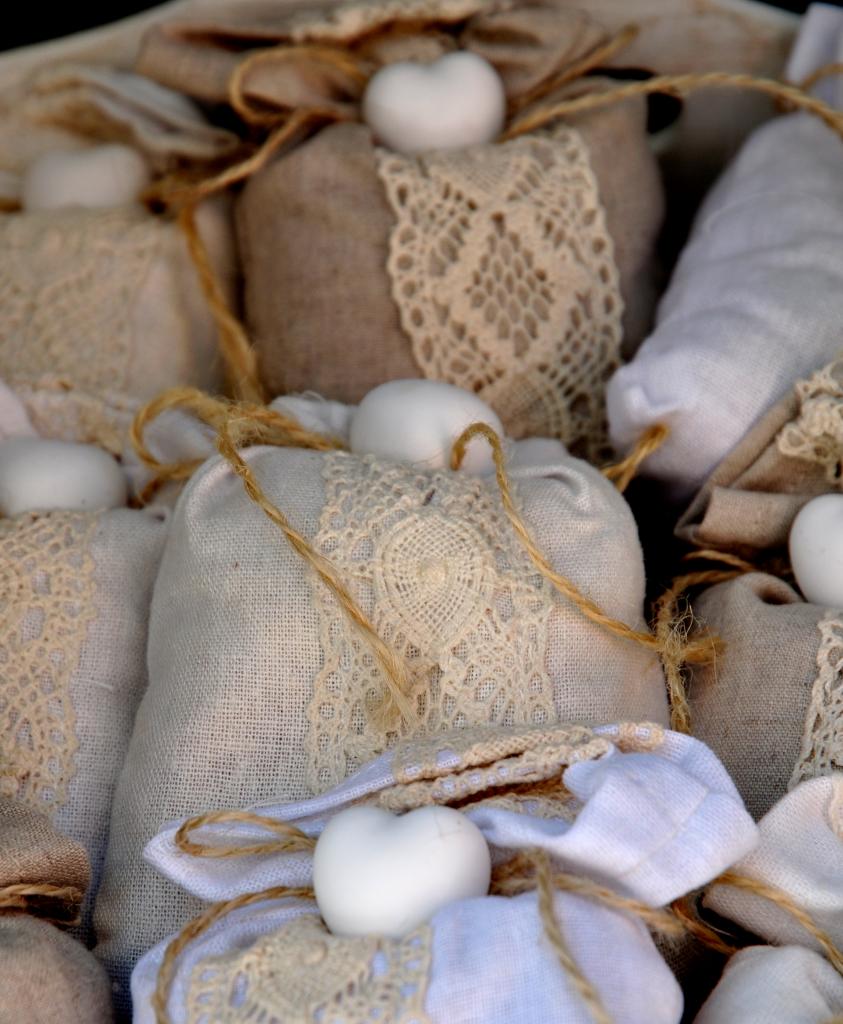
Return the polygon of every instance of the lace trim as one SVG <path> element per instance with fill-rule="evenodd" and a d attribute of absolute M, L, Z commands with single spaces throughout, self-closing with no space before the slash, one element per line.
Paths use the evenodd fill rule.
<path fill-rule="evenodd" d="M 187 1024 L 258 1024 L 430 1024 L 424 1008 L 431 963 L 432 931 L 426 924 L 400 940 L 372 938 L 341 938 L 329 933 L 319 917 L 308 913 L 293 920 L 277 932 L 256 941 L 250 948 L 200 962 L 193 970 L 187 996 Z"/>
<path fill-rule="evenodd" d="M 70 695 L 71 680 L 78 669 L 88 624 L 96 618 L 94 564 L 89 545 L 97 523 L 96 518 L 84 514 L 60 512 L 47 515 L 28 515 L 0 522 L 0 695 L 0 795 L 23 801 L 50 814 L 66 802 L 68 784 L 76 773 L 75 756 L 78 746 L 75 730 L 76 718 Z"/>
<path fill-rule="evenodd" d="M 830 774 L 843 768 L 843 623 L 838 612 L 830 612 L 818 625 L 821 639 L 817 654 L 818 674 L 813 686 L 811 700 L 806 719 L 800 756 L 788 787 L 793 788 L 804 780 Z"/>
<path fill-rule="evenodd" d="M 390 236 L 387 268 L 403 328 L 411 340 L 414 357 L 425 377 L 444 380 L 478 394 L 498 412 L 510 436 L 552 436 L 593 460 L 604 456 L 607 445 L 604 392 L 607 379 L 620 364 L 622 302 L 613 251 L 586 146 L 576 130 L 559 127 L 552 135 L 523 138 L 501 145 L 408 157 L 377 149 L 376 166 L 396 222 Z"/>
<path fill-rule="evenodd" d="M 23 403 L 32 424 L 39 436 L 95 444 L 116 456 L 123 454 L 131 425 L 140 404 L 127 396 L 109 395 L 104 398 L 76 390 L 67 382 L 51 376 L 32 382 L 10 378 L 9 382 Z"/>
<path fill-rule="evenodd" d="M 546 807 L 555 807 L 557 816 L 567 817 L 570 806 L 578 806 L 560 784 L 560 775 L 569 764 L 603 757 L 614 745 L 626 751 L 651 752 L 663 742 L 663 730 L 657 726 L 623 726 L 614 740 L 594 734 L 587 726 L 560 725 L 554 728 L 527 730 L 471 727 L 456 735 L 419 737 L 401 743 L 393 762 L 393 773 L 397 784 L 379 792 L 377 803 L 394 813 L 402 813 L 420 806 L 436 803 L 465 803 L 481 793 L 483 801 L 534 802 Z"/>
<path fill-rule="evenodd" d="M 337 453 L 324 458 L 325 502 L 314 546 L 334 563 L 382 638 L 404 658 L 410 669 L 418 715 L 412 733 L 438 733 L 480 723 L 505 725 L 550 723 L 556 720 L 552 685 L 546 666 L 548 623 L 554 602 L 550 585 L 536 571 L 509 528 L 497 494 L 482 481 L 448 471 L 424 473 L 405 465 L 381 463 Z M 312 792 L 323 792 L 397 742 L 403 734 L 383 730 L 374 711 L 385 692 L 380 671 L 326 588 L 314 579 L 314 601 L 318 611 L 324 663 L 316 678 L 308 713 L 306 781 Z"/>
<path fill-rule="evenodd" d="M 782 429 L 777 438 L 778 450 L 785 456 L 802 459 L 824 467 L 827 480 L 835 486 L 840 486 L 843 475 L 841 471 L 841 459 L 843 455 L 843 359 L 838 359 L 816 373 L 806 381 L 799 382 L 795 388 L 800 407 L 798 417 Z"/>
<path fill-rule="evenodd" d="M 93 393 L 126 389 L 133 344 L 131 315 L 139 292 L 161 244 L 161 234 L 155 221 L 143 212 L 67 210 L 0 217 L 0 372 L 4 377 L 31 380 L 47 375 L 68 380 L 76 387 Z"/>

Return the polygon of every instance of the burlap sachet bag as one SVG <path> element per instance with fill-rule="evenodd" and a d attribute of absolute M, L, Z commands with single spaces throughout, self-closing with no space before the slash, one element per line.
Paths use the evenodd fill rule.
<path fill-rule="evenodd" d="M 657 313 L 655 329 L 629 364 L 615 373 L 607 392 L 610 435 L 622 451 L 654 423 L 666 423 L 672 431 L 666 444 L 647 461 L 646 472 L 670 485 L 677 498 L 688 500 L 723 459 L 794 384 L 837 356 L 841 347 L 840 323 L 843 318 L 843 185 L 839 176 L 843 145 L 834 111 L 824 111 L 825 123 L 806 111 L 777 117 L 754 132 L 705 199 Z M 815 61 L 810 65 L 791 63 L 785 78 L 799 82 L 823 63 L 832 43 L 824 26 L 806 18 L 794 55 L 816 36 Z M 843 109 L 843 90 L 834 96 L 837 109 Z"/>
<path fill-rule="evenodd" d="M 274 395 L 311 389 L 331 399 L 354 403 L 383 381 L 420 376 L 441 380 L 475 391 L 496 410 L 511 437 L 552 436 L 595 459 L 605 448 L 603 386 L 620 359 L 622 341 L 633 348 L 649 327 L 655 297 L 654 246 L 662 215 L 663 191 L 646 135 L 646 101 L 640 97 L 504 143 L 405 157 L 376 146 L 370 130 L 360 123 L 331 124 L 252 176 L 237 203 L 237 229 L 244 265 L 246 316 L 268 392 Z M 506 10 L 480 2 L 428 2 L 400 5 L 366 2 L 299 8 L 260 4 L 156 27 L 147 38 L 137 66 L 147 74 L 207 101 L 228 101 L 232 75 L 239 75 L 240 105 L 254 106 L 259 115 L 315 107 L 342 121 L 358 120 L 361 78 L 311 56 L 315 47 L 330 45 L 362 68 L 361 75 L 408 56 L 427 60 L 459 47 L 485 56 L 503 76 L 511 113 L 545 89 L 542 104 L 609 87 L 606 79 L 588 78 L 553 90 L 555 77 L 574 70 L 605 44 L 608 36 L 582 13 L 551 2 Z"/>
<path fill-rule="evenodd" d="M 217 331 L 184 235 L 173 219 L 148 212 L 139 204 L 100 209 L 73 207 L 44 210 L 13 210 L 0 216 L 0 375 L 23 403 L 41 436 L 98 444 L 118 455 L 123 450 L 131 419 L 140 404 L 172 385 L 191 385 L 216 390 L 223 384 L 223 368 L 217 353 Z M 198 167 L 231 152 L 240 142 L 234 134 L 211 126 L 191 101 L 143 77 L 104 67 L 55 65 L 20 83 L 18 102 L 0 110 L 0 163 L 20 194 L 22 177 L 30 160 L 55 150 L 82 152 L 96 143 L 119 142 L 132 145 L 143 155 L 154 176 L 188 164 Z M 229 206 L 220 201 L 198 208 L 197 225 L 224 294 L 234 296 L 236 265 Z"/>
<path fill-rule="evenodd" d="M 182 888 L 207 901 L 227 900 L 280 885 L 295 888 L 299 897 L 244 908 L 196 935 L 176 960 L 167 1008 L 171 1024 L 277 1017 L 305 1022 L 320 1020 L 326 1007 L 349 1024 L 373 1019 L 376 1006 L 388 1020 L 411 1019 L 429 1024 L 521 1024 L 595 1021 L 595 1007 L 617 1024 L 650 1021 L 677 1024 L 682 1014 L 682 992 L 658 953 L 644 923 L 613 902 L 613 893 L 637 901 L 640 908 L 658 908 L 706 881 L 755 845 L 757 832 L 724 770 L 702 743 L 652 726 L 546 726 L 521 728 L 484 727 L 403 743 L 321 797 L 291 804 L 273 803 L 255 808 L 260 818 L 238 822 L 236 814 L 191 830 L 190 841 L 203 847 L 238 847 L 243 854 L 255 843 L 273 839 L 275 822 L 291 824 L 302 838 L 317 837 L 333 815 L 352 803 L 367 801 L 398 814 L 429 804 L 457 804 L 488 838 L 495 867 L 491 897 L 449 904 L 402 940 L 331 936 L 300 889 L 312 884 L 310 851 L 219 858 L 186 855 L 176 841 L 181 821 L 169 824 L 146 848 L 148 863 Z M 557 871 L 607 887 L 606 899 L 594 899 L 589 889 L 553 894 L 553 909 L 575 966 L 596 994 L 589 999 L 557 957 L 533 884 L 507 889 L 514 854 L 540 850 Z M 136 1024 L 154 1022 L 150 999 L 160 982 L 167 940 L 143 957 L 132 981 Z"/>
<path fill-rule="evenodd" d="M 113 449 L 115 437 L 122 437 L 128 413 L 169 386 L 183 384 L 215 389 L 222 383 L 223 368 L 217 354 L 217 333 L 183 236 L 176 223 L 133 206 L 91 210 L 76 208 L 0 214 L 0 374 L 38 419 L 44 435 L 71 440 L 104 442 Z M 209 205 L 198 212 L 198 220 L 222 281 L 233 283 L 230 230 L 224 207 Z"/>
<path fill-rule="evenodd" d="M 784 896 L 787 907 L 747 888 L 719 884 L 711 888 L 705 900 L 716 911 L 762 939 L 782 948 L 756 947 L 739 953 L 697 1020 L 697 1024 L 724 1024 L 737 1020 L 758 1024 L 772 1020 L 814 1024 L 827 1024 L 843 1012 L 843 958 L 840 953 L 843 936 L 843 774 L 836 772 L 801 783 L 769 811 L 759 824 L 760 840 L 757 846 L 734 867 L 741 875 Z M 806 916 L 800 921 L 793 909 Z"/>
<path fill-rule="evenodd" d="M 83 848 L 53 828 L 45 816 L 18 802 L 0 796 L 0 1012 L 0 1023 L 13 1024 L 20 1022 L 43 1024 L 110 1024 L 112 1017 L 109 981 L 102 968 L 81 943 L 62 932 L 50 922 L 68 923 L 77 911 L 90 876 L 87 856 Z"/>
<path fill-rule="evenodd" d="M 82 934 L 88 936 L 92 906 L 105 851 L 113 793 L 130 736 L 136 708 L 146 684 L 146 645 L 149 604 L 167 527 L 162 514 L 121 509 L 94 513 L 69 512 L 31 513 L 0 521 L 0 648 L 4 670 L 0 679 L 0 792 L 48 816 L 55 826 L 85 848 L 92 864 L 92 884 L 82 913 Z"/>
<path fill-rule="evenodd" d="M 720 550 L 751 558 L 786 548 L 792 523 L 802 506 L 818 495 L 841 490 L 843 448 L 843 360 L 837 359 L 796 385 L 794 389 L 770 410 L 713 472 L 678 524 L 677 535 L 699 547 Z"/>
<path fill-rule="evenodd" d="M 225 460 L 213 457 L 190 479 L 177 505 L 153 599 L 149 644 L 150 684 L 142 702 L 114 804 L 105 880 L 95 909 L 99 954 L 123 983 L 138 955 L 188 919 L 194 906 L 141 862 L 141 849 L 166 819 L 216 806 L 240 806 L 273 797 L 292 800 L 323 792 L 402 737 L 476 725 L 614 721 L 631 718 L 667 721 L 663 677 L 655 650 L 615 636 L 561 597 L 536 568 L 505 515 L 494 479 L 328 452 L 252 446 L 241 454 L 267 496 L 318 555 L 327 558 L 382 641 L 408 666 L 413 704 L 404 722 L 384 722 L 380 706 L 387 692 L 384 672 L 336 599 L 251 499 Z M 624 499 L 600 473 L 548 440 L 536 459 L 532 442 L 514 442 L 509 469 L 519 513 L 550 564 L 612 617 L 640 630 L 645 580 L 636 526 Z"/>
<path fill-rule="evenodd" d="M 699 627 L 722 640 L 721 652 L 713 663 L 690 667 L 688 686 L 692 733 L 710 745 L 734 779 L 751 813 L 758 819 L 794 784 L 841 766 L 841 752 L 838 723 L 842 723 L 838 682 L 843 656 L 843 623 L 840 610 L 805 603 L 792 587 L 779 578 L 764 573 L 749 573 L 705 589 L 691 604 Z"/>

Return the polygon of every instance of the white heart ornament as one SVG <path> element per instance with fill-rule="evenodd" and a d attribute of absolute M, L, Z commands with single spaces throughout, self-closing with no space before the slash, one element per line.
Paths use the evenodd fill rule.
<path fill-rule="evenodd" d="M 15 438 L 0 442 L 0 515 L 10 517 L 33 510 L 91 510 L 125 506 L 127 499 L 127 484 L 125 474 L 114 458 L 103 450 L 91 445 L 36 438 Z"/>
<path fill-rule="evenodd" d="M 375 806 L 358 806 L 342 811 L 333 817 L 317 841 L 313 862 L 313 884 L 317 905 L 330 932 L 342 936 L 374 935 L 400 938 L 432 917 L 439 909 L 455 901 L 485 896 L 489 890 L 491 867 L 489 848 L 481 832 L 466 816 L 449 807 L 427 806 L 397 817 Z"/>
<path fill-rule="evenodd" d="M 142 155 L 131 147 L 120 144 L 108 144 L 77 151 L 51 151 L 33 161 L 24 174 L 22 188 L 22 205 L 25 210 L 48 210 L 68 207 L 103 208 L 135 203 L 150 180 L 150 171 Z"/>
<path fill-rule="evenodd" d="M 791 528 L 789 546 L 792 567 L 799 587 L 808 602 L 843 609 L 843 494 L 827 494 L 809 501 L 798 513 Z"/>
<path fill-rule="evenodd" d="M 450 467 L 452 446 L 466 428 L 476 421 L 489 425 L 502 439 L 504 430 L 501 421 L 491 408 L 477 396 L 463 389 L 443 382 L 411 379 L 391 381 L 375 388 L 366 395 L 352 415 L 349 434 L 351 452 L 361 455 L 368 454 L 429 469 L 441 469 Z M 481 438 L 475 438 L 468 444 L 461 469 L 470 474 L 490 473 L 494 467 L 489 444 Z"/>
<path fill-rule="evenodd" d="M 363 118 L 380 142 L 390 149 L 407 154 L 428 150 L 461 148 L 493 142 L 503 129 L 506 109 L 506 99 L 502 80 L 490 63 L 469 51 L 448 54 L 429 64 L 398 62 L 381 69 L 370 80 L 363 98 Z"/>

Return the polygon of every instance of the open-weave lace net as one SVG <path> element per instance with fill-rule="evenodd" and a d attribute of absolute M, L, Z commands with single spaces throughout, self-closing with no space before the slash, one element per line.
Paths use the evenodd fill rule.
<path fill-rule="evenodd" d="M 843 359 L 837 359 L 813 375 L 808 380 L 800 382 L 795 386 L 800 407 L 798 416 L 783 428 L 776 439 L 780 452 L 786 456 L 807 460 L 824 468 L 829 483 L 840 486 L 843 479 L 841 464 L 843 460 Z"/>
<path fill-rule="evenodd" d="M 124 451 L 126 439 L 139 404 L 125 395 L 96 395 L 74 389 L 59 378 L 47 375 L 30 383 L 18 382 L 15 387 L 15 392 L 24 405 L 29 419 L 39 436 L 99 445 L 118 457 Z"/>
<path fill-rule="evenodd" d="M 0 670 L 0 795 L 19 799 L 48 814 L 60 808 L 67 798 L 67 787 L 75 772 L 74 758 L 77 750 L 76 718 L 70 695 L 70 683 L 78 667 L 88 625 L 97 616 L 94 601 L 94 562 L 88 545 L 98 520 L 90 515 L 56 511 L 47 515 L 29 514 L 10 520 L 0 520 Z"/>
<path fill-rule="evenodd" d="M 554 816 L 570 817 L 572 806 L 578 805 L 560 782 L 561 773 L 569 764 L 602 757 L 614 746 L 625 751 L 652 752 L 664 739 L 663 729 L 654 725 L 623 724 L 613 738 L 597 735 L 587 726 L 572 724 L 504 728 L 478 725 L 447 735 L 414 736 L 401 742 L 395 753 L 393 768 L 396 785 L 383 789 L 378 796 L 378 804 L 394 813 L 402 813 L 430 804 L 460 804 L 480 798 L 483 802 L 505 803 L 511 810 L 528 811 L 532 803 L 554 808 Z"/>
<path fill-rule="evenodd" d="M 537 572 L 510 529 L 494 488 L 478 479 L 448 472 L 418 474 L 410 466 L 377 462 L 336 453 L 324 458 L 325 502 L 313 546 L 332 561 L 381 637 L 406 661 L 412 678 L 417 719 L 398 730 L 385 732 L 376 710 L 386 692 L 381 674 L 367 647 L 347 626 L 344 613 L 325 586 L 314 581 L 324 662 L 315 680 L 309 715 L 307 782 L 313 792 L 322 792 L 383 751 L 406 733 L 435 733 L 481 723 L 506 725 L 551 723 L 556 719 L 552 685 L 546 666 L 548 621 L 554 604 L 550 586 Z"/>
<path fill-rule="evenodd" d="M 0 372 L 11 385 L 48 375 L 93 393 L 127 389 L 133 345 L 132 315 L 137 306 L 136 298 L 162 245 L 160 225 L 141 210 L 121 209 L 102 211 L 67 209 L 57 219 L 54 210 L 0 218 L 0 362 Z"/>
<path fill-rule="evenodd" d="M 413 355 L 422 373 L 477 393 L 498 412 L 510 437 L 547 436 L 559 438 L 577 453 L 599 460 L 606 452 L 604 392 L 607 379 L 620 364 L 622 302 L 613 248 L 585 143 L 575 129 L 557 128 L 550 134 L 522 138 L 500 145 L 407 156 L 376 150 L 377 169 L 396 222 L 389 239 L 388 271 L 403 329 L 411 340 Z"/>
<path fill-rule="evenodd" d="M 431 928 L 425 924 L 402 939 L 336 937 L 329 933 L 318 916 L 306 913 L 272 934 L 260 939 L 247 949 L 200 962 L 192 972 L 187 999 L 187 1024 L 238 1024 L 429 1024 L 424 1008 L 431 957 Z"/>
<path fill-rule="evenodd" d="M 826 617 L 818 623 L 821 639 L 817 654 L 818 675 L 813 685 L 810 704 L 807 712 L 800 756 L 789 784 L 790 789 L 805 780 L 843 770 L 843 617 L 839 611 L 829 611 Z"/>

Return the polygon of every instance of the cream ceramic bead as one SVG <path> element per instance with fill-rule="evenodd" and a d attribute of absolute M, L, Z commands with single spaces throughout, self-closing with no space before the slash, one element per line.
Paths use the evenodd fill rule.
<path fill-rule="evenodd" d="M 0 442 L 0 516 L 11 517 L 33 510 L 92 510 L 125 506 L 127 499 L 126 478 L 119 464 L 106 452 L 94 446 L 39 438 L 15 438 Z"/>
<path fill-rule="evenodd" d="M 506 101 L 502 80 L 490 63 L 469 51 L 448 54 L 429 64 L 398 62 L 387 66 L 375 74 L 370 81 L 363 98 L 363 118 L 383 145 L 398 152 L 408 154 L 426 150 L 461 148 L 493 142 L 503 129 L 506 109 Z"/>
<path fill-rule="evenodd" d="M 799 587 L 808 602 L 843 609 L 843 494 L 828 494 L 813 499 L 800 510 L 791 528 L 789 543 L 791 563 Z"/>
<path fill-rule="evenodd" d="M 476 421 L 488 424 L 499 436 L 503 437 L 503 427 L 498 417 L 489 406 L 470 392 L 446 383 L 424 380 L 396 380 L 381 385 L 367 394 L 352 415 L 350 427 L 350 448 L 353 453 L 361 455 L 369 454 L 430 469 L 449 468 L 453 444 L 467 427 Z M 493 470 L 493 461 L 487 441 L 478 438 L 469 443 L 462 468 L 468 473 L 481 474 Z"/>
<path fill-rule="evenodd" d="M 110 144 L 77 151 L 53 151 L 40 156 L 25 171 L 22 187 L 22 205 L 25 210 L 46 210 L 74 206 L 97 208 L 120 206 L 136 202 L 150 180 L 150 171 L 142 155 L 131 147 L 119 144 Z"/>
<path fill-rule="evenodd" d="M 331 819 L 316 844 L 313 862 L 313 884 L 318 907 L 326 924 L 334 934 L 348 936 L 377 935 L 399 938 L 431 918 L 440 908 L 455 901 L 484 896 L 488 893 L 491 869 L 489 848 L 481 832 L 464 814 L 445 806 L 427 806 L 398 817 L 372 805 L 347 808 Z"/>

